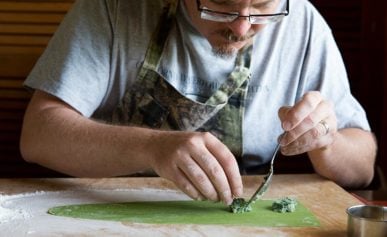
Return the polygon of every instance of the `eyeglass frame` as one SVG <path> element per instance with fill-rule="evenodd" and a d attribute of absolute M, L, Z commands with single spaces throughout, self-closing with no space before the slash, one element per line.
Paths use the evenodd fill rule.
<path fill-rule="evenodd" d="M 201 14 L 204 10 L 206 12 L 213 13 L 226 16 L 235 16 L 237 17 L 233 20 L 228 22 L 226 21 L 220 21 L 212 20 L 210 21 L 219 22 L 228 23 L 232 22 L 241 17 L 248 18 L 251 25 L 252 24 L 265 24 L 263 23 L 252 23 L 250 19 L 252 18 L 250 17 L 260 17 L 281 16 L 285 16 L 289 15 L 290 12 L 289 7 L 289 0 L 286 0 L 286 8 L 284 12 L 275 13 L 271 14 L 257 14 L 241 15 L 237 12 L 225 12 L 217 11 L 206 8 L 203 8 L 202 9 L 200 0 L 196 0 L 197 5 L 197 9 Z"/>

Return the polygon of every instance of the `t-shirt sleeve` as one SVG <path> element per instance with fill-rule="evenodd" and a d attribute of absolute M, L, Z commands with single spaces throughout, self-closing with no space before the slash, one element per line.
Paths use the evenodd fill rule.
<path fill-rule="evenodd" d="M 78 0 L 73 6 L 62 22 L 42 55 L 27 78 L 24 84 L 27 88 L 38 89 L 53 95 L 64 101 L 85 116 L 90 117 L 98 107 L 106 94 L 109 83 L 109 77 L 113 32 L 111 15 L 111 9 L 105 1 L 99 0 Z"/>

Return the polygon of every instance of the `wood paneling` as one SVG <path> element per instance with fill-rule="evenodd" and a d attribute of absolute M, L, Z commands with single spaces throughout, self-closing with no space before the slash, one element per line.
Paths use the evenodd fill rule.
<path fill-rule="evenodd" d="M 22 120 L 26 107 L 31 95 L 27 90 L 22 87 L 22 83 L 43 51 L 57 27 L 72 4 L 74 0 L 24 0 L 8 1 L 0 0 L 0 177 L 28 177 L 54 175 L 59 175 L 51 171 L 35 165 L 28 164 L 22 160 L 19 150 L 19 143 Z"/>

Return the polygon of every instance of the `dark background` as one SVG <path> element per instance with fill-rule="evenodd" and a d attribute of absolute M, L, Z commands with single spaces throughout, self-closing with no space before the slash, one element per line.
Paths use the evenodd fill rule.
<path fill-rule="evenodd" d="M 22 87 L 22 83 L 48 42 L 67 10 L 71 7 L 73 0 L 24 0 L 8 1 L 0 0 L 0 177 L 58 177 L 63 175 L 36 165 L 26 163 L 22 159 L 19 152 L 19 141 L 22 119 L 26 106 L 31 95 Z M 387 127 L 385 122 L 387 118 L 387 97 L 383 95 L 387 88 L 387 0 L 310 0 L 323 15 L 332 29 L 346 64 L 353 93 L 367 111 L 371 126 L 378 140 L 379 147 L 377 165 L 383 173 L 387 174 L 386 149 L 384 145 L 387 139 Z M 304 173 L 312 172 L 310 162 L 303 156 L 292 159 L 281 157 L 278 162 L 277 173 Z M 378 185 L 373 185 L 369 188 L 378 188 Z"/>

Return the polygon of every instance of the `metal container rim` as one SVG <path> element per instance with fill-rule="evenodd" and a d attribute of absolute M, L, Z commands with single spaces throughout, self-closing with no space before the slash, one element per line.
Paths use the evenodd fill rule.
<path fill-rule="evenodd" d="M 385 219 L 382 220 L 378 218 L 374 218 L 362 217 L 357 215 L 350 211 L 357 209 L 364 208 L 373 208 L 382 210 L 385 216 L 387 216 L 387 207 L 378 205 L 374 205 L 360 204 L 362 205 L 357 205 L 349 207 L 346 210 L 347 215 L 351 217 L 352 218 L 369 221 L 372 222 L 387 222 L 387 219 L 383 218 Z"/>

